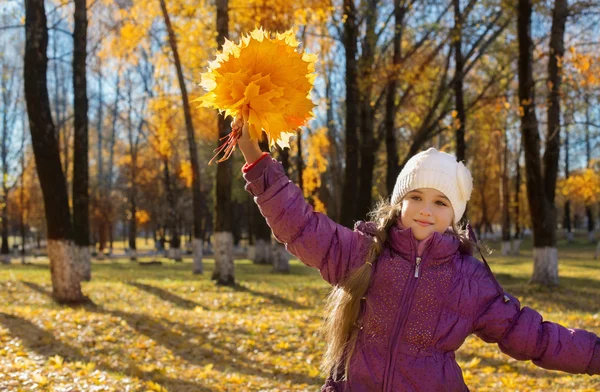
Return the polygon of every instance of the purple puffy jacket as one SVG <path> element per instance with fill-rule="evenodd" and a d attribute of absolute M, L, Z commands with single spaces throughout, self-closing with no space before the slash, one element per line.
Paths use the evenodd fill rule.
<path fill-rule="evenodd" d="M 411 230 L 392 227 L 388 234 L 388 239 L 374 267 L 374 273 L 363 305 L 362 326 L 350 364 L 349 381 L 343 382 L 327 381 L 322 391 L 468 391 L 455 358 L 455 352 L 472 332 L 488 343 L 497 343 L 503 352 L 518 360 L 531 360 L 540 367 L 575 373 L 600 374 L 600 341 L 595 334 L 582 330 L 565 328 L 557 324 L 544 321 L 539 313 L 527 307 L 521 308 L 519 300 L 503 291 L 485 264 L 460 249 L 459 243 L 453 236 L 434 233 L 423 250 L 418 248 Z M 338 284 L 352 270 L 362 265 L 373 239 L 374 225 L 360 221 L 353 231 L 335 223 L 325 215 L 313 212 L 312 208 L 304 199 L 300 189 L 287 178 L 280 163 L 268 156 L 245 172 L 246 188 L 253 196 L 275 237 L 305 264 L 319 269 L 323 278 L 333 285 Z"/>

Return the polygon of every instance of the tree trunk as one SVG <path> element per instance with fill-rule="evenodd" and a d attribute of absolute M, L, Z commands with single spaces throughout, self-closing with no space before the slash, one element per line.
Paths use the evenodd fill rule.
<path fill-rule="evenodd" d="M 570 200 L 567 199 L 565 203 L 564 212 L 564 226 L 568 243 L 571 244 L 573 241 L 573 236 L 571 216 L 571 205 Z M 568 179 L 570 176 L 570 161 L 569 157 L 570 153 L 570 146 L 569 135 L 570 133 L 568 125 L 565 129 L 565 179 Z"/>
<path fill-rule="evenodd" d="M 399 161 L 395 131 L 395 119 L 397 108 L 396 101 L 396 97 L 398 93 L 396 71 L 400 65 L 402 53 L 401 46 L 403 34 L 403 24 L 406 11 L 406 6 L 402 0 L 394 0 L 395 32 L 393 40 L 393 55 L 392 66 L 393 72 L 388 82 L 386 97 L 385 123 L 386 139 L 387 166 L 386 173 L 386 186 L 388 195 L 392 194 L 398 176 L 400 172 Z"/>
<path fill-rule="evenodd" d="M 212 279 L 218 284 L 223 285 L 235 285 L 233 252 L 232 217 L 232 186 L 231 182 L 232 172 L 232 160 L 227 160 L 218 164 L 217 168 L 216 183 L 216 201 L 214 246 L 215 252 L 215 268 L 213 271 Z M 217 10 L 216 20 L 218 49 L 221 49 L 228 35 L 228 0 L 216 0 Z M 218 114 L 219 140 L 229 134 L 231 124 L 230 120 L 226 120 L 222 114 Z M 221 144 L 218 140 L 217 145 Z"/>
<path fill-rule="evenodd" d="M 567 5 L 565 0 L 555 0 L 550 42 L 550 51 L 548 68 L 549 102 L 547 113 L 548 121 L 548 132 L 543 160 L 543 170 L 540 158 L 540 139 L 535 108 L 535 91 L 533 75 L 533 45 L 531 37 L 531 21 L 532 7 L 531 0 L 519 0 L 518 32 L 519 40 L 519 98 L 523 111 L 521 125 L 525 155 L 527 187 L 527 191 L 533 226 L 534 270 L 530 282 L 548 286 L 559 285 L 558 262 L 556 248 L 556 209 L 554 201 L 560 142 L 560 87 L 562 79 L 562 70 L 557 63 L 564 53 L 564 33 L 567 14 Z"/>
<path fill-rule="evenodd" d="M 24 65 L 24 73 L 25 95 L 33 147 L 39 181 L 42 189 L 44 201 L 48 241 L 48 251 L 53 289 L 53 296 L 59 303 L 81 303 L 86 300 L 81 291 L 80 282 L 73 256 L 72 231 L 66 183 L 61 166 L 59 148 L 51 115 L 48 95 L 46 74 L 47 70 L 47 58 L 46 54 L 48 39 L 44 0 L 26 0 L 25 4 L 26 18 L 25 23 L 26 41 Z"/>
<path fill-rule="evenodd" d="M 2 210 L 1 214 L 2 220 L 1 234 L 2 240 L 0 251 L 1 257 L 1 262 L 4 264 L 9 264 L 11 263 L 8 239 L 9 235 L 8 198 L 9 188 L 7 182 L 9 173 L 8 172 L 8 122 L 6 118 L 6 102 L 3 98 L 3 106 L 5 107 L 3 111 L 3 128 L 0 152 L 0 156 L 2 165 Z"/>
<path fill-rule="evenodd" d="M 262 240 L 260 240 L 258 245 L 255 250 L 259 256 L 258 259 L 262 259 L 264 264 L 271 262 L 273 268 L 273 272 L 278 273 L 290 273 L 289 264 L 290 256 L 285 247 L 285 245 L 277 241 L 270 240 L 272 245 L 270 246 Z M 290 150 L 282 149 L 280 155 L 285 174 L 289 177 L 289 155 L 285 154 Z M 301 142 L 297 145 L 301 148 Z"/>
<path fill-rule="evenodd" d="M 304 189 L 303 184 L 303 180 L 304 162 L 303 158 L 302 137 L 301 130 L 299 130 L 297 134 L 297 156 L 296 156 L 298 176 L 298 185 L 302 192 L 302 194 Z M 268 145 L 265 141 L 262 149 L 268 151 Z"/>
<path fill-rule="evenodd" d="M 515 231 L 512 250 L 512 255 L 518 255 L 520 251 L 520 246 L 522 239 L 523 235 L 520 224 L 520 198 L 521 176 L 520 158 L 522 154 L 523 145 L 520 141 L 518 151 L 515 162 L 515 167 L 516 171 L 515 182 L 514 210 L 515 222 Z"/>
<path fill-rule="evenodd" d="M 593 164 L 591 151 L 590 134 L 590 110 L 589 95 L 585 94 L 586 114 L 585 136 L 586 152 L 586 168 L 592 168 Z M 591 205 L 587 203 L 586 208 L 587 225 L 588 237 L 588 243 L 594 243 L 594 236 L 595 224 Z"/>
<path fill-rule="evenodd" d="M 168 211 L 167 225 L 169 233 L 169 245 L 168 256 L 176 261 L 181 261 L 181 260 L 178 225 L 177 222 L 177 207 L 173 187 L 170 180 L 170 174 L 169 161 L 167 157 L 163 157 L 163 170 L 165 191 L 167 199 Z"/>
<path fill-rule="evenodd" d="M 325 90 L 327 106 L 326 113 L 326 117 L 328 130 L 328 134 L 331 144 L 331 160 L 326 172 L 330 176 L 332 183 L 332 192 L 331 202 L 327 204 L 328 212 L 328 216 L 336 222 L 340 222 L 341 193 L 343 186 L 342 165 L 339 148 L 337 141 L 337 131 L 335 125 L 333 105 L 333 98 L 331 76 L 331 70 L 327 74 Z"/>
<path fill-rule="evenodd" d="M 74 25 L 73 78 L 74 133 L 73 170 L 73 186 L 72 191 L 73 213 L 73 231 L 75 247 L 76 262 L 81 274 L 81 279 L 87 281 L 91 280 L 91 264 L 89 248 L 90 243 L 89 222 L 89 186 L 88 139 L 88 106 L 86 72 L 87 42 L 87 9 L 86 0 L 75 0 Z"/>
<path fill-rule="evenodd" d="M 137 164 L 139 136 L 139 130 L 135 132 L 132 117 L 133 107 L 132 84 L 128 82 L 127 95 L 128 105 L 127 128 L 127 133 L 129 148 L 129 154 L 131 157 L 131 162 L 129 170 L 129 187 L 128 191 L 129 213 L 127 217 L 129 226 L 128 235 L 128 248 L 127 252 L 129 256 L 130 261 L 137 261 L 137 251 L 136 241 L 137 235 L 137 223 L 136 219 L 137 209 Z M 167 170 L 167 177 L 166 181 L 169 181 L 168 176 L 168 168 Z M 132 80 L 129 76 L 127 79 Z"/>
<path fill-rule="evenodd" d="M 502 166 L 501 192 L 502 204 L 502 255 L 508 255 L 511 250 L 510 221 L 510 199 L 509 184 L 508 157 L 509 153 L 508 144 L 507 131 L 505 126 L 503 137 L 503 141 Z"/>
<path fill-rule="evenodd" d="M 9 235 L 8 206 L 8 194 L 9 190 L 6 181 L 7 175 L 6 172 L 3 176 L 3 192 L 2 215 L 2 247 L 1 245 L 2 263 L 5 264 L 10 264 L 11 262 L 8 239 Z"/>
<path fill-rule="evenodd" d="M 20 209 L 19 213 L 20 219 L 19 226 L 20 224 L 21 244 L 21 260 L 22 264 L 25 264 L 25 251 L 26 241 L 25 218 L 25 202 L 24 198 L 25 178 L 25 133 L 23 128 L 21 149 L 21 162 L 20 185 Z M 23 114 L 23 127 L 25 129 L 25 119 Z"/>
<path fill-rule="evenodd" d="M 359 184 L 357 200 L 355 202 L 356 208 L 354 218 L 362 220 L 367 219 L 367 214 L 371 208 L 372 200 L 372 193 L 373 173 L 375 162 L 376 145 L 374 135 L 375 113 L 375 109 L 372 104 L 373 86 L 373 73 L 377 36 L 376 37 L 375 27 L 377 20 L 377 6 L 378 0 L 368 0 L 366 15 L 366 35 L 363 42 L 361 58 L 359 62 L 359 67 L 361 86 L 359 90 L 360 98 L 360 107 L 359 111 L 360 115 L 360 146 L 359 150 L 360 158 L 359 174 L 358 182 Z"/>
<path fill-rule="evenodd" d="M 465 110 L 463 84 L 464 76 L 463 72 L 464 64 L 464 60 L 462 50 L 462 33 L 463 17 L 460 8 L 460 0 L 453 0 L 454 14 L 454 29 L 453 46 L 455 58 L 455 72 L 454 85 L 455 101 L 457 116 L 460 125 L 456 131 L 456 157 L 458 162 L 466 161 L 465 124 L 466 122 L 466 114 Z"/>
<path fill-rule="evenodd" d="M 343 43 L 345 48 L 346 70 L 345 78 L 346 88 L 346 132 L 345 161 L 344 182 L 343 186 L 341 216 L 340 223 L 345 226 L 351 228 L 356 217 L 356 199 L 358 195 L 359 183 L 356 175 L 359 167 L 357 124 L 358 102 L 359 93 L 358 89 L 357 66 L 356 56 L 357 52 L 358 28 L 356 18 L 356 8 L 353 0 L 343 0 L 344 12 L 344 32 Z"/>
<path fill-rule="evenodd" d="M 178 52 L 176 37 L 172 27 L 166 5 L 164 0 L 160 0 L 160 4 L 167 29 L 169 37 L 169 42 L 173 53 L 183 105 L 188 145 L 192 174 L 192 191 L 193 213 L 194 237 L 193 256 L 193 273 L 198 274 L 203 273 L 202 250 L 202 194 L 200 190 L 200 175 L 197 148 L 195 140 L 195 135 L 184 76 Z M 227 0 L 225 2 L 225 13 L 227 13 Z M 216 10 L 219 13 L 219 5 Z M 218 20 L 220 15 L 217 15 Z"/>
<path fill-rule="evenodd" d="M 129 248 L 129 257 L 131 261 L 137 261 L 137 256 L 136 254 L 137 250 L 136 242 L 137 234 L 137 222 L 136 218 L 137 208 L 136 200 L 135 187 L 132 185 L 129 192 L 130 205 L 129 228 L 128 244 Z"/>
<path fill-rule="evenodd" d="M 272 248 L 271 256 L 273 268 L 273 272 L 278 273 L 283 273 L 285 274 L 290 272 L 290 264 L 289 266 L 290 255 L 287 251 L 284 245 L 276 241 L 275 242 Z"/>

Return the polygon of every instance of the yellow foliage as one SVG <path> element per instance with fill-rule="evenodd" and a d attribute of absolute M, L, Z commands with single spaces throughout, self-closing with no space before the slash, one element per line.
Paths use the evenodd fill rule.
<path fill-rule="evenodd" d="M 325 213 L 326 209 L 322 201 L 318 199 L 317 193 L 321 185 L 321 175 L 326 171 L 328 162 L 327 157 L 329 152 L 330 142 L 327 136 L 327 128 L 323 127 L 315 131 L 308 139 L 306 151 L 304 159 L 305 161 L 305 167 L 303 173 L 303 188 L 304 196 L 312 200 L 315 211 Z"/>
<path fill-rule="evenodd" d="M 247 36 L 243 36 L 238 44 L 226 40 L 222 52 L 217 54 L 216 60 L 209 63 L 209 70 L 202 75 L 201 86 L 208 91 L 205 95 L 195 100 L 205 107 L 212 107 L 224 112 L 226 116 L 246 116 L 246 109 L 251 139 L 260 139 L 263 129 L 267 134 L 270 147 L 277 144 L 281 147 L 289 147 L 288 138 L 312 117 L 314 105 L 310 98 L 310 93 L 316 77 L 315 69 L 316 55 L 297 52 L 298 43 L 292 30 L 274 36 L 261 28 L 253 31 Z"/>
<path fill-rule="evenodd" d="M 138 224 L 143 225 L 147 223 L 151 220 L 150 214 L 145 210 L 137 210 L 135 216 L 136 216 L 136 220 Z"/>
<path fill-rule="evenodd" d="M 189 265 L 165 263 L 159 268 L 142 267 L 123 258 L 100 267 L 92 282 L 84 282 L 82 289 L 95 305 L 75 308 L 57 305 L 51 298 L 51 284 L 47 269 L 15 264 L 0 266 L 0 303 L 5 304 L 0 312 L 0 389 L 8 391 L 198 391 L 316 391 L 323 383 L 318 367 L 325 349 L 325 343 L 318 331 L 321 324 L 323 299 L 330 286 L 320 278 L 318 270 L 308 268 L 297 260 L 291 260 L 292 267 L 300 273 L 284 276 L 264 273 L 264 266 L 254 265 L 248 260 L 237 260 L 236 276 L 247 290 L 214 286 L 209 273 L 189 280 Z M 600 319 L 597 305 L 600 301 L 600 272 L 592 258 L 593 247 L 560 248 L 563 289 L 550 292 L 531 290 L 526 284 L 532 269 L 530 256 L 508 258 L 492 255 L 489 260 L 503 287 L 521 300 L 522 305 L 537 309 L 545 319 L 600 334 Z M 543 370 L 526 361 L 516 361 L 501 352 L 496 344 L 487 344 L 472 335 L 461 348 L 456 357 L 468 386 L 474 391 L 599 391 L 600 382 L 597 378 Z M 508 387 L 512 378 L 516 386 Z M 586 285 L 579 284 L 584 277 Z"/>
<path fill-rule="evenodd" d="M 600 201 L 600 174 L 592 169 L 589 168 L 581 172 L 573 174 L 567 179 L 563 179 L 559 184 L 560 191 L 562 195 L 577 203 L 583 204 L 587 206 L 592 205 Z"/>
<path fill-rule="evenodd" d="M 185 161 L 181 163 L 180 168 L 180 173 L 179 173 L 181 180 L 182 178 L 185 182 L 186 187 L 190 188 L 192 186 L 193 176 L 192 168 L 191 163 L 190 161 Z"/>

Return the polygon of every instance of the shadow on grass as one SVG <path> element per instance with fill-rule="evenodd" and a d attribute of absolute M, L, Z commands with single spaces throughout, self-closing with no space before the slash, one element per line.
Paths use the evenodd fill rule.
<path fill-rule="evenodd" d="M 247 293 L 256 296 L 262 297 L 271 301 L 273 304 L 286 306 L 298 310 L 304 310 L 311 309 L 314 307 L 305 306 L 281 296 L 271 293 L 262 292 L 254 290 L 240 283 L 236 283 L 233 288 L 235 291 Z"/>
<path fill-rule="evenodd" d="M 86 363 L 94 363 L 100 370 L 120 374 L 124 373 L 130 376 L 138 378 L 142 380 L 156 382 L 170 390 L 185 391 L 194 391 L 207 392 L 212 390 L 192 382 L 169 378 L 152 372 L 145 372 L 140 369 L 134 364 L 130 364 L 128 369 L 116 368 L 102 362 L 96 362 L 87 357 L 78 349 L 56 339 L 52 334 L 29 321 L 20 317 L 0 312 L 0 324 L 9 330 L 10 335 L 19 339 L 25 347 L 38 354 L 43 356 L 47 359 L 52 356 L 59 355 L 64 358 L 67 362 L 73 362 L 78 361 Z"/>
<path fill-rule="evenodd" d="M 33 282 L 24 281 L 20 281 L 20 283 L 21 283 L 32 290 L 48 297 L 53 300 L 52 293 L 51 291 L 50 291 L 38 284 Z"/>
<path fill-rule="evenodd" d="M 227 374 L 233 372 L 270 379 L 275 378 L 292 382 L 316 385 L 320 381 L 304 374 L 294 373 L 277 374 L 267 370 L 259 363 L 254 362 L 239 352 L 235 346 L 229 347 L 218 341 L 209 337 L 211 331 L 197 330 L 183 324 L 159 320 L 141 313 L 129 313 L 117 310 L 109 310 L 99 306 L 88 306 L 87 311 L 118 317 L 123 320 L 133 329 L 139 333 L 146 336 L 172 351 L 176 355 L 188 362 L 200 366 L 205 366 L 212 363 L 214 369 Z M 239 328 L 229 332 L 237 338 L 249 332 Z M 192 339 L 199 343 L 191 342 Z"/>
<path fill-rule="evenodd" d="M 129 285 L 156 296 L 164 301 L 169 302 L 181 308 L 188 310 L 193 310 L 197 307 L 201 308 L 204 310 L 209 310 L 201 304 L 195 302 L 191 300 L 186 299 L 161 288 L 143 283 L 137 282 L 125 282 Z"/>
<path fill-rule="evenodd" d="M 481 360 L 478 365 L 470 369 L 471 372 L 476 373 L 480 371 L 485 367 L 492 367 L 495 369 L 499 369 L 503 366 L 508 364 L 515 369 L 516 372 L 527 374 L 528 376 L 538 378 L 559 378 L 564 377 L 565 372 L 555 371 L 551 371 L 538 367 L 532 370 L 528 368 L 525 368 L 525 363 L 529 361 L 519 361 L 516 363 L 507 363 L 507 361 L 510 357 L 505 353 L 503 359 L 488 358 L 474 353 L 468 353 L 460 350 L 457 355 L 457 359 L 468 362 L 476 358 Z M 496 349 L 500 352 L 499 348 Z"/>

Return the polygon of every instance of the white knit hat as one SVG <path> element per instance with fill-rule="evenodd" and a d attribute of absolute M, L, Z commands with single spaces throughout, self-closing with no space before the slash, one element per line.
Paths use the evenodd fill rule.
<path fill-rule="evenodd" d="M 408 192 L 421 188 L 432 188 L 441 192 L 450 200 L 454 213 L 455 223 L 461 219 L 465 211 L 467 202 L 470 198 L 473 186 L 472 175 L 462 162 L 457 162 L 455 156 L 439 151 L 434 148 L 429 148 L 428 150 L 415 155 L 407 163 L 397 178 L 391 199 L 392 204 L 399 203 Z"/>

